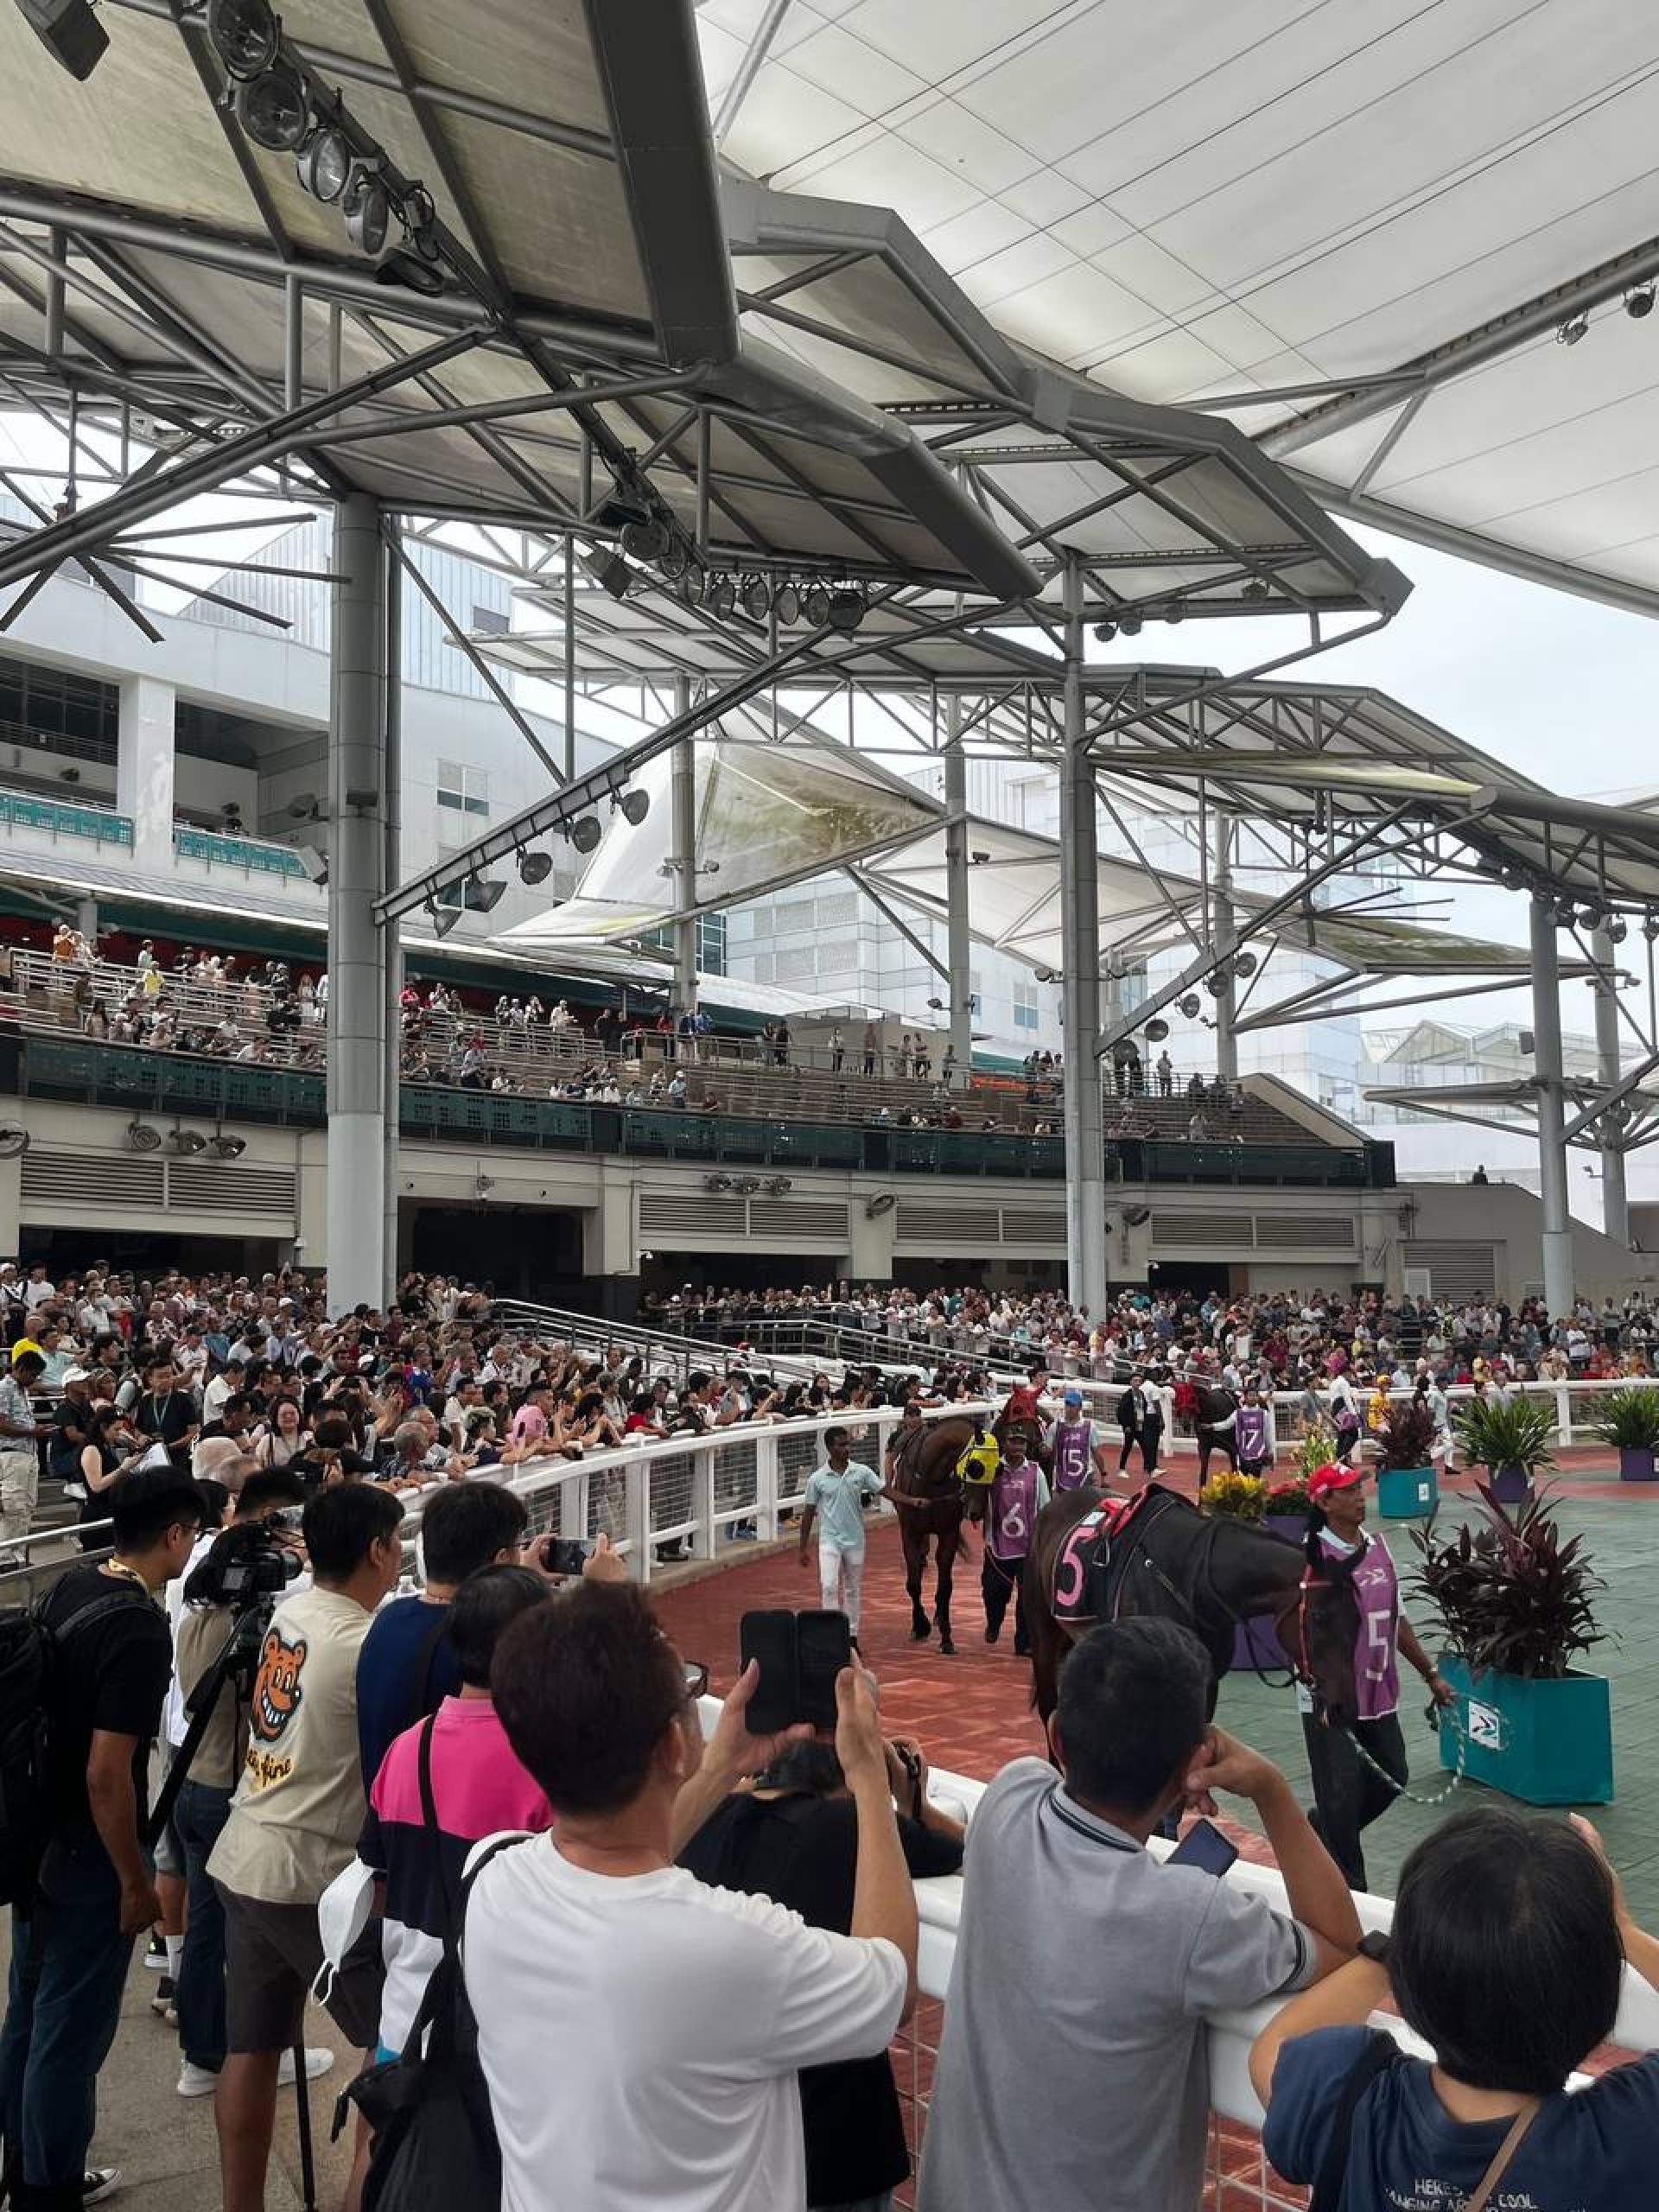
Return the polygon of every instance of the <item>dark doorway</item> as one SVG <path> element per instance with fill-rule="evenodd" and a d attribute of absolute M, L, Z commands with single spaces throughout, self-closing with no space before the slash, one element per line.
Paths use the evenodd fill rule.
<path fill-rule="evenodd" d="M 43 1262 L 54 1281 L 68 1274 L 80 1274 L 92 1262 L 107 1263 L 117 1270 L 149 1277 L 175 1269 L 188 1275 L 205 1274 L 257 1276 L 280 1268 L 293 1248 L 289 1238 L 177 1235 L 163 1230 L 88 1230 L 26 1224 L 19 1230 L 19 1261 L 25 1268 Z"/>
<path fill-rule="evenodd" d="M 497 1295 L 563 1306 L 586 1306 L 591 1302 L 582 1266 L 582 1221 L 578 1211 L 486 1204 L 468 1205 L 404 1201 L 403 1238 L 408 1257 L 401 1263 L 420 1272 L 438 1272 L 482 1286 L 488 1283 Z"/>

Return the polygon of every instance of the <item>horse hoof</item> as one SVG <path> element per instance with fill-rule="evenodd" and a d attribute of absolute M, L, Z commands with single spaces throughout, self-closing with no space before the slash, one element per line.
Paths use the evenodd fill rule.
<path fill-rule="evenodd" d="M 911 1632 L 911 1641 L 920 1642 L 928 1640 L 931 1633 L 931 1625 L 924 1621 L 913 1624 Z"/>
<path fill-rule="evenodd" d="M 954 1643 L 947 1632 L 941 1636 L 939 1649 L 942 1656 L 955 1656 L 956 1649 Z"/>

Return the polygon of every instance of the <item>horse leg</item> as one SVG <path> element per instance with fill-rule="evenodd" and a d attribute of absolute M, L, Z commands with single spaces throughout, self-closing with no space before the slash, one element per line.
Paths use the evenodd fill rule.
<path fill-rule="evenodd" d="M 931 1632 L 931 1625 L 921 1602 L 924 1570 L 928 1553 L 928 1539 L 925 1533 L 913 1530 L 906 1517 L 902 1527 L 901 1539 L 906 1570 L 906 1588 L 912 1606 L 912 1640 L 926 1640 Z"/>
<path fill-rule="evenodd" d="M 961 1540 L 959 1523 L 947 1529 L 939 1535 L 937 1554 L 936 1621 L 939 1630 L 941 1654 L 953 1656 L 955 1649 L 951 1633 L 950 1607 L 953 1580 L 953 1567 Z"/>

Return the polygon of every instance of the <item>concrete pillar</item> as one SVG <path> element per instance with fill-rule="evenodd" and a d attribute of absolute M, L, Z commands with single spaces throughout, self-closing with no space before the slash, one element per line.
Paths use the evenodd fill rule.
<path fill-rule="evenodd" d="M 1219 811 L 1215 817 L 1214 840 L 1213 906 L 1215 938 L 1217 945 L 1225 949 L 1226 957 L 1215 974 L 1219 988 L 1215 1001 L 1217 1074 L 1229 1080 L 1238 1078 L 1238 1054 L 1236 1028 L 1236 985 L 1231 965 L 1236 923 L 1232 898 L 1232 863 L 1235 826 L 1231 816 Z"/>
<path fill-rule="evenodd" d="M 947 742 L 944 753 L 945 849 L 947 893 L 947 950 L 950 1042 L 954 1062 L 954 1088 L 969 1088 L 972 1056 L 971 935 L 969 928 L 966 753 L 959 734 L 961 711 L 959 700 L 953 695 L 946 701 Z"/>
<path fill-rule="evenodd" d="M 1530 901 L 1529 918 L 1533 978 L 1533 1018 L 1542 1223 L 1542 1260 L 1546 1303 L 1553 1318 L 1570 1312 L 1573 1298 L 1573 1268 L 1566 1147 L 1562 1137 L 1564 1117 L 1558 951 L 1554 913 L 1550 901 L 1535 898 Z"/>
<path fill-rule="evenodd" d="M 76 899 L 73 916 L 74 926 L 85 939 L 89 947 L 96 943 L 99 927 L 99 911 L 96 897 L 82 896 Z"/>
<path fill-rule="evenodd" d="M 173 684 L 143 675 L 126 677 L 120 683 L 118 729 L 117 808 L 134 823 L 134 863 L 171 874 L 174 861 L 175 748 L 175 694 Z"/>
<path fill-rule="evenodd" d="M 384 1025 L 385 1131 L 383 1155 L 382 1309 L 395 1300 L 399 1269 L 401 1024 L 400 998 L 404 982 L 404 963 L 398 924 L 381 926 L 385 979 Z M 384 712 L 385 883 L 391 888 L 401 881 L 401 781 L 402 764 L 403 569 L 397 559 L 387 557 L 384 565 L 385 602 L 385 709 Z"/>
<path fill-rule="evenodd" d="M 688 737 L 674 747 L 671 770 L 672 851 L 677 906 L 689 906 L 696 898 L 696 740 Z M 697 1001 L 697 924 L 695 917 L 686 916 L 674 925 L 675 1001 L 681 1010 L 694 1011 Z M 677 677 L 673 685 L 676 717 L 685 714 L 690 709 L 690 682 L 686 677 Z"/>
<path fill-rule="evenodd" d="M 889 1207 L 871 1218 L 865 1211 L 870 1197 L 880 1194 L 872 1186 L 854 1189 L 849 1206 L 849 1247 L 843 1271 L 850 1281 L 889 1282 L 893 1280 L 897 1207 Z"/>
<path fill-rule="evenodd" d="M 1614 977 L 1617 949 L 1604 928 L 1593 932 L 1592 950 L 1601 974 L 1593 986 L 1599 1083 L 1606 1089 L 1616 1085 L 1620 1079 L 1622 1054 Z M 1604 1135 L 1599 1151 L 1602 1176 L 1603 1225 L 1605 1235 L 1627 1246 L 1630 1239 L 1624 1152 Z"/>
<path fill-rule="evenodd" d="M 1082 680 L 1084 662 L 1083 577 L 1074 557 L 1065 569 L 1065 752 L 1060 785 L 1065 1139 L 1068 1187 L 1068 1298 L 1096 1317 L 1105 1308 L 1108 1274 L 1104 1206 L 1103 1120 L 1098 1046 L 1100 1033 L 1098 847 L 1095 772 L 1084 731 Z"/>
<path fill-rule="evenodd" d="M 386 885 L 385 557 L 376 503 L 365 494 L 352 494 L 336 508 L 334 550 L 332 690 L 327 778 L 329 817 L 327 1131 L 328 1304 L 336 1315 L 361 1302 L 378 1306 L 383 1296 L 386 1191 L 385 938 L 372 910 Z"/>

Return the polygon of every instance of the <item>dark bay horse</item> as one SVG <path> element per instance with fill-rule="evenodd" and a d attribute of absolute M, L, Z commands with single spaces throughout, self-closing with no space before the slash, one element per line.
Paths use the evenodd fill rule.
<path fill-rule="evenodd" d="M 1211 1658 L 1212 1710 L 1220 1675 L 1229 1667 L 1240 1621 L 1268 1617 L 1332 1705 L 1351 1709 L 1355 1643 L 1350 1613 L 1322 1569 L 1309 1575 L 1305 1551 L 1279 1535 L 1230 1516 L 1205 1515 L 1179 1495 L 1153 1482 L 1113 1547 L 1103 1581 L 1089 1557 L 1093 1543 L 1077 1527 L 1103 1499 L 1087 1489 L 1058 1496 L 1039 1515 L 1025 1570 L 1025 1600 L 1033 1667 L 1033 1704 L 1045 1724 L 1055 1707 L 1059 1667 L 1071 1643 L 1100 1619 L 1151 1614 L 1179 1621 L 1197 1634 Z"/>
<path fill-rule="evenodd" d="M 942 1654 L 955 1654 L 949 1613 L 954 1569 L 967 1510 L 963 1484 L 956 1472 L 959 1459 L 976 1433 L 976 1424 L 967 1416 L 952 1416 L 931 1424 L 921 1423 L 900 1430 L 889 1462 L 888 1484 L 894 1495 L 906 1570 L 906 1586 L 912 1607 L 912 1641 L 925 1641 L 937 1624 Z M 931 1622 L 922 1603 L 923 1579 L 931 1547 L 937 1546 L 935 1615 Z"/>
<path fill-rule="evenodd" d="M 1211 1454 L 1218 1451 L 1225 1453 L 1231 1469 L 1237 1471 L 1236 1419 L 1240 1402 L 1236 1393 L 1224 1385 L 1201 1381 L 1183 1381 L 1175 1389 L 1173 1406 L 1176 1414 L 1188 1416 L 1192 1420 L 1198 1455 L 1198 1479 L 1201 1485 L 1207 1478 Z"/>

